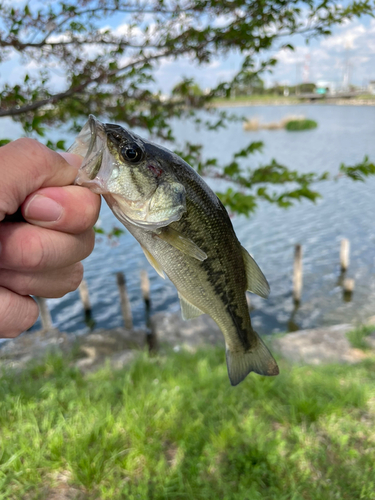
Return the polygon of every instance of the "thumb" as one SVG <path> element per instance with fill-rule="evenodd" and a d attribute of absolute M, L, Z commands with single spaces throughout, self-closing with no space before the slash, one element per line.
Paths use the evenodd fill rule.
<path fill-rule="evenodd" d="M 58 154 L 35 140 L 26 138 L 21 138 L 0 148 L 0 221 L 4 219 L 5 215 L 15 213 L 27 196 L 41 187 L 64 186 L 72 184 L 77 174 L 77 169 L 81 160 L 75 155 L 66 153 Z"/>

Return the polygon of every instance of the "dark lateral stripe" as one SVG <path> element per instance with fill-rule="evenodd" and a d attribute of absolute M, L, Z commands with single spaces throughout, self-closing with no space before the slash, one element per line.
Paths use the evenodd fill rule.
<path fill-rule="evenodd" d="M 245 350 L 248 350 L 251 346 L 249 345 L 248 336 L 248 332 L 240 327 L 239 324 L 242 323 L 242 318 L 238 316 L 232 311 L 230 307 L 228 307 L 227 310 L 231 317 L 239 338 Z"/>
<path fill-rule="evenodd" d="M 247 350 L 251 347 L 249 343 L 248 331 L 243 329 L 241 325 L 242 325 L 245 319 L 237 315 L 234 310 L 236 306 L 235 299 L 235 293 L 227 290 L 223 278 L 222 271 L 215 271 L 212 269 L 210 260 L 209 258 L 200 264 L 202 268 L 206 271 L 208 280 L 211 285 L 216 296 L 220 297 L 224 307 L 230 316 L 232 320 L 233 325 L 236 329 L 238 337 L 245 350 Z"/>

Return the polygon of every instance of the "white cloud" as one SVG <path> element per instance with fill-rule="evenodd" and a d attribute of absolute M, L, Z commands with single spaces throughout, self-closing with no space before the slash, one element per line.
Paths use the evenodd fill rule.
<path fill-rule="evenodd" d="M 327 38 L 315 40 L 309 46 L 303 45 L 297 46 L 295 51 L 283 50 L 277 52 L 276 57 L 279 62 L 272 76 L 268 78 L 268 82 L 281 81 L 291 84 L 303 81 L 314 81 L 321 79 L 332 81 L 339 85 L 343 82 L 345 73 L 349 70 L 350 82 L 359 85 L 365 84 L 370 80 L 375 78 L 375 19 L 368 22 L 350 21 L 339 27 L 335 28 L 333 35 Z"/>
<path fill-rule="evenodd" d="M 349 26 L 342 32 L 336 35 L 334 35 L 325 39 L 321 42 L 321 47 L 328 49 L 338 48 L 339 50 L 346 49 L 358 49 L 361 44 L 363 36 L 367 34 L 368 30 L 363 25 L 359 24 L 355 26 Z"/>

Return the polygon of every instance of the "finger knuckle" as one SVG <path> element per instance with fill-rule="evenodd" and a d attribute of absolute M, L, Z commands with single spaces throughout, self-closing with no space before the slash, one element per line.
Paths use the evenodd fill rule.
<path fill-rule="evenodd" d="M 90 229 L 85 232 L 84 236 L 83 251 L 83 258 L 87 258 L 92 252 L 94 248 L 95 244 L 95 233 L 93 229 Z"/>
<path fill-rule="evenodd" d="M 64 282 L 61 282 L 59 289 L 54 292 L 53 296 L 56 298 L 62 297 L 68 293 L 75 291 L 79 286 L 83 278 L 83 266 L 81 263 L 77 263 L 67 272 L 65 270 L 65 278 Z"/>
<path fill-rule="evenodd" d="M 23 331 L 29 329 L 30 327 L 34 325 L 38 318 L 39 314 L 39 309 L 36 303 L 33 300 L 33 305 L 30 300 L 30 303 L 27 308 L 24 315 L 23 319 L 24 323 L 22 332 Z"/>
<path fill-rule="evenodd" d="M 29 159 L 32 158 L 36 165 L 40 163 L 43 167 L 47 159 L 47 154 L 49 150 L 42 144 L 35 139 L 27 138 L 21 138 L 16 140 L 12 143 L 14 147 L 21 151 L 26 152 Z"/>
<path fill-rule="evenodd" d="M 27 164 L 32 164 L 32 174 L 35 180 L 38 180 L 37 184 L 42 184 L 50 172 L 51 164 L 53 164 L 52 158 L 54 153 L 51 150 L 41 143 L 34 139 L 28 138 L 20 138 L 12 143 L 13 147 L 17 148 L 18 152 L 22 154 L 27 160 Z"/>
<path fill-rule="evenodd" d="M 20 274 L 15 276 L 13 280 L 13 290 L 17 293 L 24 296 L 29 295 L 37 295 L 36 290 L 36 276 L 33 274 Z"/>
<path fill-rule="evenodd" d="M 19 256 L 20 264 L 24 269 L 33 270 L 42 268 L 46 260 L 46 245 L 42 242 L 40 237 L 37 231 L 33 232 L 31 231 L 25 239 L 21 240 L 19 247 Z"/>
<path fill-rule="evenodd" d="M 29 297 L 24 297 L 12 292 L 3 290 L 1 294 L 0 321 L 0 334 L 5 337 L 10 338 L 14 338 L 24 331 L 31 327 L 38 320 L 39 310 L 37 304 Z M 2 324 L 5 327 L 1 328 Z"/>
<path fill-rule="evenodd" d="M 69 288 L 68 292 L 70 292 L 76 290 L 79 286 L 82 281 L 83 277 L 83 266 L 80 262 L 74 266 L 70 276 L 70 280 L 68 288 Z"/>
<path fill-rule="evenodd" d="M 92 227 L 93 223 L 92 211 L 87 208 L 85 210 L 81 212 L 79 221 L 76 222 L 79 224 L 80 231 L 83 232 L 87 230 Z"/>
<path fill-rule="evenodd" d="M 98 196 L 90 192 L 89 193 L 88 201 L 86 204 L 85 210 L 82 212 L 81 227 L 85 230 L 91 229 L 95 223 L 97 219 L 99 214 L 100 204 L 100 197 L 98 201 Z"/>

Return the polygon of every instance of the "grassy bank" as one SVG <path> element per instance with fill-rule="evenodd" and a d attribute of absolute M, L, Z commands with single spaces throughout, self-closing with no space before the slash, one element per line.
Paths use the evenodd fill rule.
<path fill-rule="evenodd" d="M 191 499 L 268 500 L 375 499 L 375 360 L 368 360 L 354 366 L 292 367 L 281 360 L 281 375 L 273 379 L 252 375 L 236 388 L 229 386 L 222 349 L 205 349 L 193 354 L 182 352 L 149 359 L 143 354 L 129 367 L 117 372 L 106 369 L 85 377 L 59 357 L 52 357 L 18 375 L 7 374 L 0 379 L 0 499 L 46 499 L 50 500 L 97 499 Z"/>

